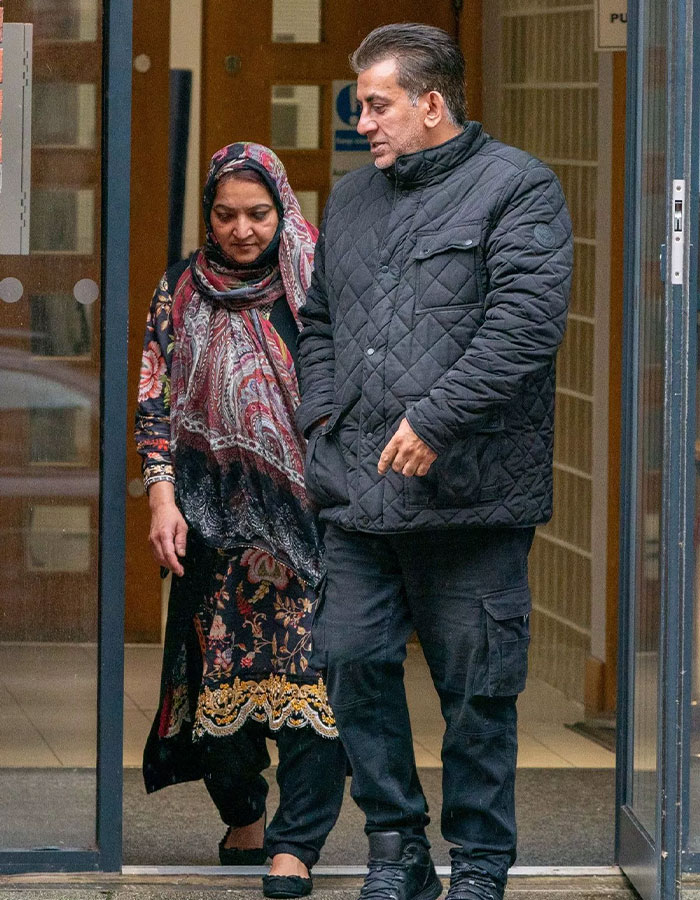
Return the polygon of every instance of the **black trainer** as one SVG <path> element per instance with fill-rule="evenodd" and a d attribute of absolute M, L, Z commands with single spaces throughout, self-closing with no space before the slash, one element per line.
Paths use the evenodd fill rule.
<path fill-rule="evenodd" d="M 436 900 L 442 892 L 442 885 L 437 875 L 428 849 L 423 843 L 404 837 L 398 832 L 376 832 L 369 835 L 369 870 L 360 893 L 360 900 Z"/>
<path fill-rule="evenodd" d="M 445 900 L 503 900 L 505 884 L 494 879 L 489 873 L 464 859 L 453 859 L 451 870 L 450 886 Z"/>

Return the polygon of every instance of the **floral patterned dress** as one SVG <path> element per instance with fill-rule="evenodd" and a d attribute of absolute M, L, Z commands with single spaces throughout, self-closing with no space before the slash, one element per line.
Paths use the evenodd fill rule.
<path fill-rule="evenodd" d="M 308 728 L 329 739 L 338 735 L 322 677 L 310 666 L 311 626 L 318 598 L 312 585 L 259 541 L 239 542 L 233 551 L 210 546 L 189 523 L 183 578 L 173 577 L 166 634 L 160 705 L 145 754 L 146 784 L 150 791 L 169 783 L 200 777 L 195 749 L 198 740 L 232 735 L 250 721 L 264 723 L 273 733 L 283 727 Z M 172 276 L 161 281 L 150 306 L 144 343 L 135 434 L 147 488 L 158 480 L 172 481 L 178 490 L 177 474 L 170 455 L 170 377 L 174 340 L 171 314 L 173 301 L 167 285 Z"/>

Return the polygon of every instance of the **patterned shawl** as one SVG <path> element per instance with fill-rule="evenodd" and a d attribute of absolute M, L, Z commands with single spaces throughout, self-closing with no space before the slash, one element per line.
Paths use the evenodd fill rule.
<path fill-rule="evenodd" d="M 271 150 L 253 143 L 236 143 L 219 150 L 212 158 L 204 192 L 203 207 L 208 239 L 176 285 L 173 302 L 174 343 L 171 380 L 171 445 L 179 502 L 188 524 L 211 546 L 228 550 L 249 545 L 265 550 L 313 584 L 321 577 L 319 542 L 315 516 L 305 494 L 303 474 L 305 442 L 293 419 L 299 400 L 298 384 L 290 352 L 260 307 L 267 306 L 284 293 L 296 322 L 312 273 L 314 243 L 318 233 L 304 219 L 281 162 Z M 263 175 L 282 214 L 277 259 L 262 269 L 238 267 L 221 252 L 211 228 L 210 215 L 219 179 L 238 166 L 254 168 Z"/>

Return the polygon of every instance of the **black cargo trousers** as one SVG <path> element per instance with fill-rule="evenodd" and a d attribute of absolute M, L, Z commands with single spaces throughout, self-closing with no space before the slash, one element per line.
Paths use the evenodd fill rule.
<path fill-rule="evenodd" d="M 416 769 L 403 677 L 407 640 L 415 628 L 437 690 L 446 727 L 442 747 L 443 777 L 442 834 L 453 845 L 452 855 L 469 860 L 503 882 L 516 854 L 514 787 L 517 747 L 516 698 L 526 682 L 530 600 L 527 578 L 527 557 L 534 535 L 533 527 L 465 527 L 393 534 L 369 534 L 329 525 L 325 532 L 327 581 L 313 627 L 314 665 L 327 671 L 328 694 L 353 771 L 352 795 L 366 816 L 366 832 L 396 830 L 426 842 L 427 806 Z"/>

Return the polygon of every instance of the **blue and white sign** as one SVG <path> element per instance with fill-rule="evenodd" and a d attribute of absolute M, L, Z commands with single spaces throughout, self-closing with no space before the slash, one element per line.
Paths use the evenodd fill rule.
<path fill-rule="evenodd" d="M 332 81 L 333 95 L 332 147 L 331 156 L 331 183 L 335 184 L 338 179 L 349 172 L 368 164 L 372 159 L 367 140 L 355 130 L 360 116 L 360 105 L 357 100 L 356 83 L 348 81 Z"/>

